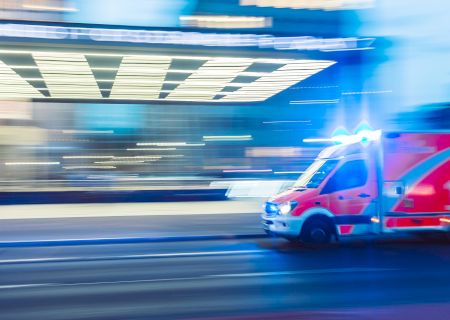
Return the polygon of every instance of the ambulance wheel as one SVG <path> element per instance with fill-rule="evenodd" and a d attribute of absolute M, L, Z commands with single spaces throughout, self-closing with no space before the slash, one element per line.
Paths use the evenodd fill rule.
<path fill-rule="evenodd" d="M 319 218 L 313 218 L 306 221 L 302 229 L 300 237 L 301 241 L 310 244 L 323 244 L 330 243 L 333 235 L 333 224 L 325 219 Z"/>

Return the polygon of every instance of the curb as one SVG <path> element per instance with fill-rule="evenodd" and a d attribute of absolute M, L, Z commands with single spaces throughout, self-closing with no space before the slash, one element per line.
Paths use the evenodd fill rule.
<path fill-rule="evenodd" d="M 200 201 L 224 201 L 228 200 L 226 193 L 227 189 L 211 189 L 179 189 L 172 190 L 168 189 L 162 190 L 87 190 L 39 191 L 22 191 L 18 192 L 8 191 L 4 191 L 0 192 L 0 205 L 18 205 L 41 204 L 75 204 L 98 203 L 136 203 L 169 202 Z"/>
<path fill-rule="evenodd" d="M 48 240 L 14 241 L 0 241 L 0 248 L 15 247 L 40 247 L 63 246 L 99 245 L 110 244 L 123 244 L 146 243 L 175 242 L 206 241 L 229 240 L 240 240 L 251 239 L 266 238 L 267 234 L 244 234 L 240 235 L 210 235 L 188 236 L 149 237 L 118 238 L 107 238 L 85 239 L 68 239 Z"/>

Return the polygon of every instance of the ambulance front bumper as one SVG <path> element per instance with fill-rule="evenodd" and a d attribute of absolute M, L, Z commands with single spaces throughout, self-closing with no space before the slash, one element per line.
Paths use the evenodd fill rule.
<path fill-rule="evenodd" d="M 263 228 L 268 234 L 289 238 L 294 238 L 300 235 L 301 226 L 303 221 L 300 217 L 293 217 L 289 215 L 284 216 L 280 215 L 270 216 L 263 214 L 261 216 Z"/>

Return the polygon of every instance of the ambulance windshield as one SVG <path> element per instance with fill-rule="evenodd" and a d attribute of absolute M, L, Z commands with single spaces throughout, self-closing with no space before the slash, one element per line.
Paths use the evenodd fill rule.
<path fill-rule="evenodd" d="M 299 178 L 293 187 L 296 188 L 317 188 L 333 169 L 334 169 L 338 162 L 338 160 L 330 160 L 318 159 L 312 163 L 308 168 Z"/>

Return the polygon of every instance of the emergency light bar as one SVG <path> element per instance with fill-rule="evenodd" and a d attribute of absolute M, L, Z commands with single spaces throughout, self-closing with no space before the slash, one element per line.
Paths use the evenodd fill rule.
<path fill-rule="evenodd" d="M 353 135 L 348 135 L 342 134 L 334 136 L 330 138 L 311 138 L 303 139 L 303 142 L 308 143 L 322 143 L 326 142 L 340 144 L 349 144 L 368 141 L 374 141 L 378 140 L 381 136 L 381 130 L 374 130 L 376 131 L 368 130 L 362 130 L 357 133 Z"/>

